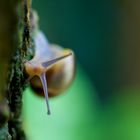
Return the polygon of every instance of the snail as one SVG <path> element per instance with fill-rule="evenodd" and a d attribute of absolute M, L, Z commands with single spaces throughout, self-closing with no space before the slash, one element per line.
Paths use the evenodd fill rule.
<path fill-rule="evenodd" d="M 42 31 L 38 30 L 34 33 L 34 34 L 35 52 L 35 53 L 34 57 L 30 60 L 25 62 L 24 67 L 25 65 L 25 70 L 26 72 L 29 76 L 32 89 L 37 92 L 41 95 L 44 95 L 41 93 L 44 93 L 46 100 L 48 112 L 49 115 L 50 113 L 50 108 L 48 98 L 51 97 L 58 95 L 61 93 L 69 86 L 73 79 L 74 75 L 75 62 L 74 55 L 73 51 L 69 49 L 65 49 L 59 46 L 54 44 L 50 44 L 46 37 L 45 36 Z"/>

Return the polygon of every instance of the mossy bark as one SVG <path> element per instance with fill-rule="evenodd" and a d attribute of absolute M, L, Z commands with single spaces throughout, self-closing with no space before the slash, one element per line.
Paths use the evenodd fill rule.
<path fill-rule="evenodd" d="M 22 128 L 22 121 L 21 117 L 22 107 L 22 95 L 25 88 L 28 83 L 27 81 L 29 77 L 25 74 L 24 69 L 24 62 L 32 57 L 33 53 L 32 49 L 33 47 L 31 39 L 30 16 L 30 1 L 26 0 L 2 0 L 0 6 L 0 22 L 1 20 L 0 29 L 0 75 L 1 73 L 0 80 L 0 140 L 25 140 L 26 138 L 24 132 Z"/>

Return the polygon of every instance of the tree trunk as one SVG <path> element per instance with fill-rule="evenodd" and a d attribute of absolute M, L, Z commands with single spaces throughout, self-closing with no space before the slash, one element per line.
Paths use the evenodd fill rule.
<path fill-rule="evenodd" d="M 31 57 L 33 53 L 32 48 L 32 46 L 30 42 L 30 31 L 31 33 L 30 24 L 30 0 L 20 0 L 22 1 L 14 0 L 2 0 L 0 6 L 0 61 L 0 114 L 0 140 L 25 140 L 26 138 L 24 132 L 22 128 L 22 121 L 21 117 L 22 105 L 22 94 L 24 89 L 27 84 L 27 80 L 28 76 L 24 73 L 24 62 Z"/>

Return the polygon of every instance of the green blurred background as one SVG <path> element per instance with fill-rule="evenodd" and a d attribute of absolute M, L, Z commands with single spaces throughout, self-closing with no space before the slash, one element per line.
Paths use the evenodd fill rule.
<path fill-rule="evenodd" d="M 61 45 L 65 47 L 73 49 L 76 55 L 77 61 L 77 74 L 74 82 L 71 87 L 67 90 L 65 94 L 50 100 L 50 104 L 52 109 L 52 116 L 46 116 L 46 107 L 45 100 L 40 98 L 33 94 L 31 89 L 28 88 L 25 92 L 24 97 L 24 109 L 23 114 L 25 122 L 24 125 L 29 140 L 140 140 L 140 62 L 140 54 L 139 56 L 140 49 L 139 44 L 140 46 L 140 2 L 136 0 L 89 0 L 33 0 L 33 6 L 38 12 L 40 19 L 40 28 L 46 35 L 50 41 Z"/>

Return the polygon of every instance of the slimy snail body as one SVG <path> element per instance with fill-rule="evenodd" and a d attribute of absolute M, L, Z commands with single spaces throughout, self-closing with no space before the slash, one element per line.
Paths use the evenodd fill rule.
<path fill-rule="evenodd" d="M 59 46 L 54 44 L 50 44 L 45 36 L 42 31 L 38 30 L 37 29 L 34 33 L 34 38 L 33 38 L 35 46 L 35 53 L 34 57 L 30 60 L 25 62 L 25 70 L 26 72 L 29 76 L 31 80 L 30 81 L 32 89 L 36 92 L 41 95 L 44 95 L 41 93 L 44 93 L 46 100 L 48 110 L 48 114 L 50 114 L 50 109 L 48 99 L 48 97 L 50 97 L 58 95 L 61 93 L 69 86 L 73 79 L 74 75 L 75 64 L 74 55 L 73 51 L 69 49 L 65 49 Z"/>

